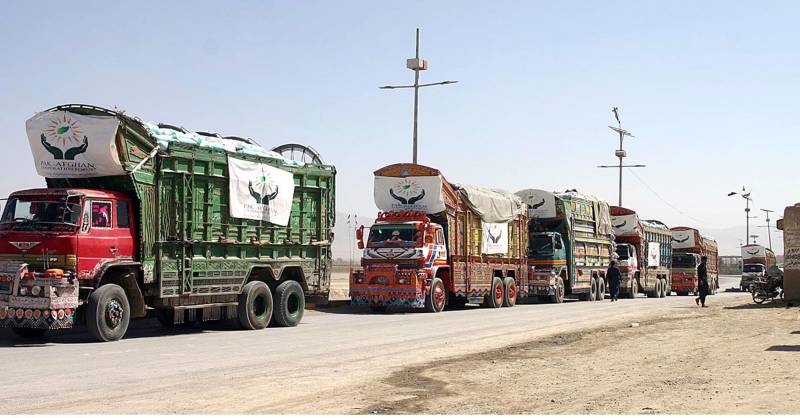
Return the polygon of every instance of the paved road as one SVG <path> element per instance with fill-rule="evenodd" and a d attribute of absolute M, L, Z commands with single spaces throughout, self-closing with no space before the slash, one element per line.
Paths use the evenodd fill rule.
<path fill-rule="evenodd" d="M 54 336 L 46 344 L 28 344 L 16 339 L 4 329 L 0 335 L 0 350 L 3 354 L 3 394 L 0 413 L 114 413 L 218 413 L 249 413 L 313 412 L 319 408 L 332 408 L 341 413 L 359 412 L 348 408 L 358 402 L 347 389 L 381 378 L 402 367 L 449 356 L 482 351 L 547 335 L 615 321 L 633 321 L 648 315 L 695 307 L 691 297 L 671 297 L 664 299 L 649 299 L 641 296 L 633 300 L 586 302 L 569 301 L 563 304 L 522 304 L 513 308 L 493 309 L 470 308 L 436 314 L 419 313 L 369 314 L 367 310 L 348 307 L 326 311 L 308 311 L 300 327 L 292 328 L 270 328 L 260 331 L 240 331 L 228 324 L 216 324 L 183 332 L 161 329 L 150 320 L 137 322 L 124 340 L 112 343 L 93 343 L 87 334 L 75 331 Z M 737 286 L 738 276 L 722 276 L 721 289 Z M 741 293 L 723 293 L 711 298 L 740 298 L 746 303 L 749 295 Z"/>

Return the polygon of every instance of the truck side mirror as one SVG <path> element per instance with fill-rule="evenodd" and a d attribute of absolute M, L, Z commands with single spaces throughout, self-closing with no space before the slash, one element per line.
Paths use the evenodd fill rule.
<path fill-rule="evenodd" d="M 779 230 L 783 230 L 784 224 L 784 219 L 780 219 L 776 221 L 776 228 Z"/>
<path fill-rule="evenodd" d="M 356 229 L 356 237 L 358 241 L 357 245 L 359 250 L 360 249 L 364 249 L 363 234 L 363 232 L 365 227 L 363 225 Z"/>

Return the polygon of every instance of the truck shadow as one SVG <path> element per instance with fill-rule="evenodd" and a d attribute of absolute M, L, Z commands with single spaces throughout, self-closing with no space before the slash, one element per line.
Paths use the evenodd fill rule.
<path fill-rule="evenodd" d="M 762 304 L 756 304 L 752 302 L 739 305 L 731 306 L 727 306 L 722 309 L 729 310 L 736 310 L 759 309 L 766 309 L 785 308 L 789 307 L 782 301 L 777 300 L 773 302 L 766 302 Z"/>
<path fill-rule="evenodd" d="M 800 345 L 775 345 L 766 349 L 765 351 L 782 352 L 800 352 Z"/>
<path fill-rule="evenodd" d="M 349 315 L 382 315 L 405 314 L 423 314 L 428 313 L 421 309 L 417 309 L 401 306 L 391 306 L 384 312 L 371 312 L 369 305 L 342 305 L 332 306 L 318 305 L 312 309 L 326 314 Z M 451 312 L 490 309 L 476 304 L 468 304 L 461 307 L 447 307 L 444 312 Z M 519 299 L 516 305 L 558 305 L 548 302 L 540 302 L 535 299 Z M 580 301 L 576 299 L 565 299 L 563 304 L 579 303 Z"/>

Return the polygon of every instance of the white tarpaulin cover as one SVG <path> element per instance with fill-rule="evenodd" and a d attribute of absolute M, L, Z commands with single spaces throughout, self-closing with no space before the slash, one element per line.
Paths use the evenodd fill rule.
<path fill-rule="evenodd" d="M 671 230 L 672 238 L 672 248 L 675 249 L 691 248 L 696 247 L 694 230 Z"/>
<path fill-rule="evenodd" d="M 612 216 L 611 219 L 614 235 L 618 237 L 623 236 L 636 236 L 641 235 L 641 228 L 639 219 L 637 214 L 626 215 Z"/>
<path fill-rule="evenodd" d="M 440 176 L 419 176 L 395 177 L 375 176 L 374 183 L 374 201 L 380 211 L 421 211 L 428 214 L 435 214 L 445 211 L 445 206 L 442 196 L 442 180 Z"/>
<path fill-rule="evenodd" d="M 647 267 L 659 267 L 660 261 L 660 242 L 649 242 L 648 244 L 647 263 Z"/>
<path fill-rule="evenodd" d="M 281 226 L 286 226 L 289 221 L 294 193 L 294 182 L 292 173 L 269 165 L 228 157 L 230 200 L 230 213 L 232 217 L 266 221 Z"/>
<path fill-rule="evenodd" d="M 453 183 L 465 199 L 467 203 L 473 210 L 479 214 L 483 222 L 494 223 L 506 223 L 511 221 L 524 212 L 524 206 L 521 199 L 514 194 L 506 191 Z"/>
<path fill-rule="evenodd" d="M 112 116 L 86 116 L 64 111 L 50 111 L 38 113 L 26 121 L 26 130 L 38 175 L 50 178 L 82 178 L 121 175 L 125 173 L 119 159 L 115 141 L 119 120 Z"/>
<path fill-rule="evenodd" d="M 537 218 L 542 219 L 555 218 L 556 216 L 555 193 L 537 189 L 526 189 L 517 192 L 516 195 L 520 197 L 523 202 L 527 204 L 528 208 L 528 214 L 530 218 Z"/>
<path fill-rule="evenodd" d="M 508 243 L 509 223 L 493 223 L 483 222 L 482 225 L 482 254 L 506 254 L 508 251 Z"/>

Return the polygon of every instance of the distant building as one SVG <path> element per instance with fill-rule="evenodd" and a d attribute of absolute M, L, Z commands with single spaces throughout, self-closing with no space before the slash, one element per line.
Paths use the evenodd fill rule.
<path fill-rule="evenodd" d="M 742 256 L 720 256 L 720 274 L 737 275 L 741 274 L 742 270 Z"/>

